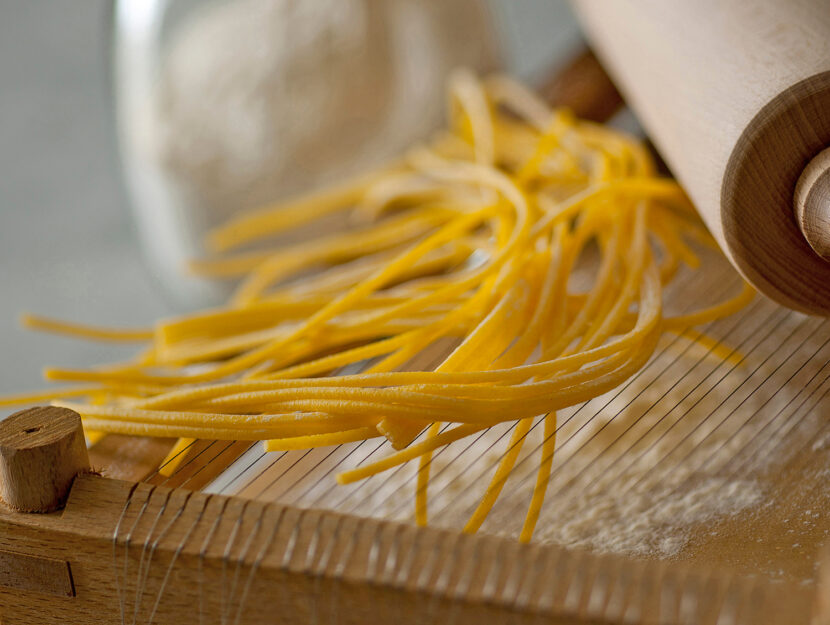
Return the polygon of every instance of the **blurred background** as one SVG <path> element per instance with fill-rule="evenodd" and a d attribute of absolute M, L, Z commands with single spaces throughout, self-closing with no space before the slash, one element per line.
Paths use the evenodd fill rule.
<path fill-rule="evenodd" d="M 111 326 L 148 326 L 156 319 L 217 299 L 215 287 L 182 278 L 182 261 L 196 253 L 202 232 L 230 212 L 319 185 L 385 160 L 441 122 L 446 71 L 461 63 L 481 71 L 501 67 L 534 85 L 581 48 L 580 34 L 564 0 L 262 0 L 186 1 L 131 0 L 113 3 L 101 0 L 33 2 L 0 1 L 0 349 L 0 394 L 44 387 L 39 373 L 44 365 L 81 366 L 127 357 L 132 351 L 20 330 L 17 319 L 22 311 Z M 332 137 L 346 138 L 342 147 Z"/>

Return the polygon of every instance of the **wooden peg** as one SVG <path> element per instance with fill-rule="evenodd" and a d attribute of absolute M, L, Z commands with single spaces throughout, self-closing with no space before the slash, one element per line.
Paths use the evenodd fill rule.
<path fill-rule="evenodd" d="M 539 88 L 540 93 L 550 106 L 557 107 L 563 106 L 571 109 L 577 117 L 599 122 L 604 122 L 611 118 L 623 105 L 622 97 L 600 63 L 591 51 L 587 48 L 558 68 L 551 76 L 543 81 Z"/>
<path fill-rule="evenodd" d="M 57 407 L 35 407 L 15 413 L 0 423 L 0 500 L 15 510 L 23 512 L 48 512 L 62 507 L 66 500 L 72 483 L 77 474 L 89 470 L 89 462 L 80 415 L 69 409 Z"/>
<path fill-rule="evenodd" d="M 810 161 L 803 171 L 797 182 L 794 197 L 794 205 L 797 221 L 802 233 L 809 244 L 817 254 L 826 260 L 830 261 L 830 146 L 822 151 Z"/>

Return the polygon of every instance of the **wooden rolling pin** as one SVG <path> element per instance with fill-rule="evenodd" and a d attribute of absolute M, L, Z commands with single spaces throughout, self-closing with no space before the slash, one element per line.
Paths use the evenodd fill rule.
<path fill-rule="evenodd" d="M 830 315 L 830 59 L 830 0 L 571 0 L 592 45 L 678 179 L 683 184 L 715 237 L 738 270 L 759 290 L 784 305 L 813 314 Z"/>

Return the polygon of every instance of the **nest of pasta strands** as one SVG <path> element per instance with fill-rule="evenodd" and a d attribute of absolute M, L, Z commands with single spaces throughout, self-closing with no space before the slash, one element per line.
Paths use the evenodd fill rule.
<path fill-rule="evenodd" d="M 386 457 L 336 476 L 345 484 L 414 460 L 420 461 L 414 506 L 417 523 L 426 524 L 430 459 L 433 451 L 501 422 L 517 422 L 494 476 L 464 531 L 476 531 L 501 493 L 535 417 L 544 416 L 544 435 L 536 482 L 520 538 L 530 540 L 545 494 L 556 444 L 556 411 L 600 396 L 624 382 L 648 362 L 662 333 L 678 331 L 731 314 L 753 298 L 750 287 L 718 305 L 683 316 L 664 317 L 661 293 L 683 263 L 696 268 L 699 262 L 690 241 L 713 244 L 676 181 L 657 177 L 651 157 L 640 142 L 608 127 L 575 119 L 567 110 L 552 110 L 512 80 L 499 76 L 483 82 L 460 72 L 450 81 L 450 128 L 392 165 L 335 188 L 237 218 L 213 232 L 208 242 L 218 256 L 192 263 L 198 274 L 241 279 L 235 295 L 225 307 L 157 323 L 153 329 L 122 331 L 82 326 L 31 316 L 24 319 L 27 326 L 101 340 L 146 342 L 149 346 L 133 361 L 92 370 L 46 369 L 46 379 L 75 383 L 52 391 L 8 398 L 6 404 L 52 399 L 81 413 L 88 432 L 181 438 L 161 471 L 171 472 L 180 453 L 194 439 L 262 440 L 267 451 L 313 448 L 385 436 L 394 448 Z M 349 227 L 290 245 L 234 251 L 340 213 Z M 453 348 L 428 370 L 404 371 L 422 355 L 449 341 Z M 596 257 L 586 288 L 578 288 L 573 277 L 586 256 Z M 358 364 L 362 372 L 343 376 L 343 368 Z M 87 397 L 87 403 L 65 402 L 71 397 Z"/>

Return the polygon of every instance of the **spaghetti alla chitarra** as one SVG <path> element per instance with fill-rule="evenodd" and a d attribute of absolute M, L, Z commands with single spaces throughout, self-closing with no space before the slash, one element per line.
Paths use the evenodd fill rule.
<path fill-rule="evenodd" d="M 530 541 L 545 495 L 554 454 L 557 410 L 597 397 L 624 382 L 649 360 L 662 333 L 680 331 L 736 312 L 755 295 L 749 285 L 726 302 L 682 316 L 664 317 L 661 294 L 681 265 L 698 266 L 693 243 L 714 245 L 677 182 L 657 176 L 649 152 L 636 140 L 606 126 L 577 119 L 566 110 L 553 110 L 511 79 L 499 76 L 482 81 L 462 71 L 450 79 L 450 127 L 389 166 L 338 187 L 234 219 L 212 233 L 208 243 L 217 256 L 193 262 L 193 270 L 201 275 L 242 279 L 232 299 L 225 307 L 157 323 L 152 329 L 122 330 L 96 328 L 25 315 L 26 326 L 95 340 L 144 342 L 147 346 L 134 361 L 90 370 L 46 369 L 46 378 L 74 385 L 0 400 L 0 406 L 51 400 L 80 412 L 87 432 L 180 437 L 169 458 L 176 458 L 193 439 L 263 440 L 267 451 L 301 449 L 385 437 L 395 449 L 386 457 L 338 475 L 339 483 L 353 482 L 415 459 L 420 463 L 415 508 L 417 523 L 426 524 L 430 459 L 434 451 L 498 423 L 517 422 L 505 452 L 465 531 L 477 531 L 499 496 L 534 418 L 544 414 L 544 438 L 536 481 L 520 537 Z M 267 247 L 267 239 L 336 214 L 346 214 L 349 228 L 288 245 Z M 407 371 L 412 359 L 443 340 L 455 346 L 434 369 Z M 363 362 L 361 374 L 339 375 L 339 369 Z"/>

